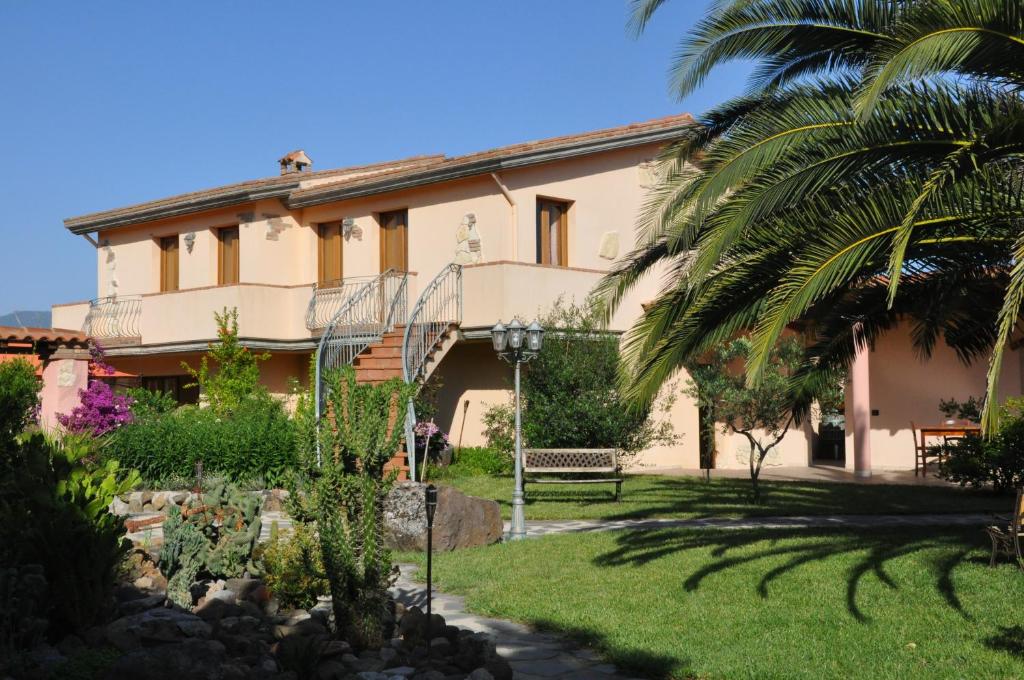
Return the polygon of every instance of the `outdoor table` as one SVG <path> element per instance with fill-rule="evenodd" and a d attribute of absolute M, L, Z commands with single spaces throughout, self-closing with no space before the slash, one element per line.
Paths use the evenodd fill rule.
<path fill-rule="evenodd" d="M 941 437 L 944 443 L 948 438 L 961 438 L 970 434 L 977 435 L 981 435 L 981 425 L 965 421 L 955 421 L 955 422 L 936 425 L 927 425 L 919 426 L 920 446 L 927 447 L 927 437 Z"/>

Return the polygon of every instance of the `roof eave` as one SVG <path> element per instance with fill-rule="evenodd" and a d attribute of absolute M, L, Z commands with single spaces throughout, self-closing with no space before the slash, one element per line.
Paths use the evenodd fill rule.
<path fill-rule="evenodd" d="M 103 230 L 149 222 L 227 207 L 242 205 L 260 200 L 276 198 L 282 199 L 299 186 L 299 181 L 260 188 L 245 188 L 211 196 L 192 198 L 183 198 L 160 206 L 140 209 L 112 216 L 85 216 L 63 220 L 65 228 L 77 235 L 97 232 Z"/>
<path fill-rule="evenodd" d="M 586 140 L 546 149 L 532 150 L 450 167 L 432 168 L 416 173 L 349 186 L 316 188 L 301 196 L 289 196 L 285 201 L 286 208 L 297 209 L 327 203 L 405 189 L 505 170 L 573 158 L 586 155 L 677 139 L 682 132 L 693 126 L 689 122 L 652 131 L 644 131 L 602 140 Z"/>

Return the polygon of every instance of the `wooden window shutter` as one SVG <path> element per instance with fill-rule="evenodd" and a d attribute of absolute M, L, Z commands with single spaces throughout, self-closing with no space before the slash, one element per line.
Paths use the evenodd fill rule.
<path fill-rule="evenodd" d="M 340 223 L 319 225 L 318 244 L 318 280 L 321 285 L 340 285 L 343 278 L 343 241 Z"/>
<path fill-rule="evenodd" d="M 537 199 L 537 263 L 560 266 L 568 266 L 568 230 L 567 216 L 569 207 L 568 203 L 554 201 L 543 199 Z"/>
<path fill-rule="evenodd" d="M 229 227 L 218 230 L 219 251 L 218 264 L 219 269 L 218 282 L 222 285 L 239 284 L 239 227 Z"/>
<path fill-rule="evenodd" d="M 160 288 L 161 292 L 170 291 L 175 291 L 179 289 L 179 258 L 178 235 L 161 238 L 159 242 L 160 252 Z"/>

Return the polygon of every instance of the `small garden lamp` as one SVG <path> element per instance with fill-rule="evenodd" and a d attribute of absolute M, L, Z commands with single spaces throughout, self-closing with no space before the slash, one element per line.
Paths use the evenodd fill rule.
<path fill-rule="evenodd" d="M 432 535 L 433 523 L 437 505 L 437 499 L 438 495 L 436 486 L 428 485 L 425 490 L 425 505 L 427 524 L 427 608 L 428 626 L 432 610 Z"/>
<path fill-rule="evenodd" d="M 493 347 L 501 358 L 514 365 L 515 385 L 515 458 L 514 462 L 515 480 L 512 503 L 512 516 L 508 540 L 517 540 L 526 537 L 522 469 L 521 403 L 520 394 L 520 365 L 536 357 L 540 352 L 543 342 L 544 329 L 536 319 L 526 327 L 518 318 L 514 318 L 506 328 L 500 321 L 491 329 Z"/>

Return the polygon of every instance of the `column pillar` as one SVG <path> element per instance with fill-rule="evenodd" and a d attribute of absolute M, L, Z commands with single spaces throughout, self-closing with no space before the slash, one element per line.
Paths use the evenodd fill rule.
<path fill-rule="evenodd" d="M 863 325 L 858 321 L 853 328 L 855 354 L 851 369 L 852 407 L 854 438 L 854 473 L 856 477 L 869 478 L 872 472 L 870 434 L 871 430 L 870 377 L 870 348 L 863 332 Z"/>
<path fill-rule="evenodd" d="M 79 391 L 88 387 L 89 350 L 60 348 L 47 361 L 43 370 L 43 386 L 40 396 L 40 423 L 46 430 L 58 427 L 56 415 L 68 413 L 80 403 Z"/>

